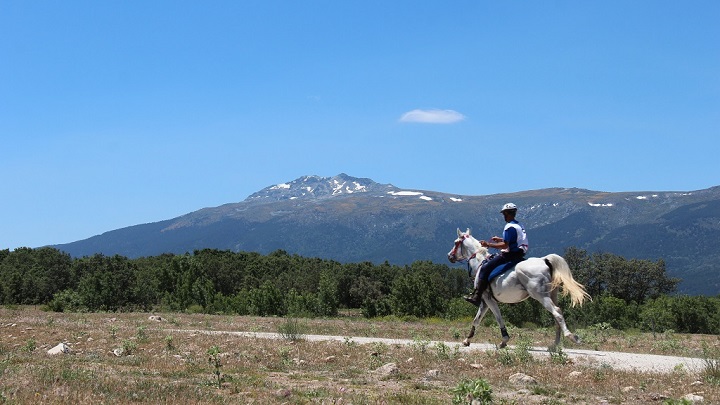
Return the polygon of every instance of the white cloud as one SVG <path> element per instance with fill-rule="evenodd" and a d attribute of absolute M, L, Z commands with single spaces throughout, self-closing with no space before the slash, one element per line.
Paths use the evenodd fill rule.
<path fill-rule="evenodd" d="M 405 113 L 400 117 L 400 122 L 432 123 L 437 124 L 448 124 L 458 122 L 465 119 L 465 115 L 453 110 L 448 110 L 430 109 L 428 110 L 416 109 Z"/>

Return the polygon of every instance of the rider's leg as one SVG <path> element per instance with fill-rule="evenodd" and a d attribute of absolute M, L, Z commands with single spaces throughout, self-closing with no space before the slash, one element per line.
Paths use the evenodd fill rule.
<path fill-rule="evenodd" d="M 475 305 L 479 305 L 482 294 L 489 285 L 488 277 L 493 270 L 500 265 L 507 262 L 507 259 L 501 253 L 489 261 L 478 270 L 475 281 L 475 287 L 473 293 L 469 296 L 464 297 L 465 300 Z"/>

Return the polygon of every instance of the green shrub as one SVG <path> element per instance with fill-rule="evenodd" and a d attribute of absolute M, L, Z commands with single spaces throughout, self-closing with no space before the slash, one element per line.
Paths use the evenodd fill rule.
<path fill-rule="evenodd" d="M 453 404 L 468 404 L 479 403 L 483 405 L 492 403 L 492 389 L 486 380 L 482 379 L 472 380 L 466 379 L 461 381 L 452 391 L 453 395 Z"/>
<path fill-rule="evenodd" d="M 297 318 L 286 318 L 285 322 L 278 326 L 278 332 L 282 338 L 291 341 L 298 341 L 303 339 L 303 334 L 306 329 L 305 325 L 300 322 Z"/>
<path fill-rule="evenodd" d="M 50 310 L 56 312 L 78 312 L 86 309 L 82 302 L 80 294 L 73 290 L 64 290 L 55 294 L 52 299 L 47 305 Z"/>

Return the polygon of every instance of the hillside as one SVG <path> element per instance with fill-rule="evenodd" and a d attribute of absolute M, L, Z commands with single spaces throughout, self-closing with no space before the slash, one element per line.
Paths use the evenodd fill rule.
<path fill-rule="evenodd" d="M 341 174 L 333 177 L 304 176 L 291 182 L 268 187 L 253 194 L 243 201 L 200 210 L 172 219 L 114 230 L 84 240 L 54 246 L 76 257 L 98 253 L 131 257 L 151 256 L 166 253 L 181 254 L 204 248 L 267 253 L 279 249 L 302 256 L 332 259 L 342 262 L 363 262 L 404 264 L 423 259 L 444 263 L 458 228 L 470 228 L 477 237 L 487 237 L 500 233 L 504 222 L 498 212 L 503 203 L 511 201 L 521 207 L 518 216 L 529 231 L 532 255 L 539 256 L 552 252 L 562 253 L 567 247 L 574 246 L 593 252 L 609 252 L 629 258 L 665 260 L 669 275 L 684 279 L 679 288 L 682 293 L 713 295 L 720 293 L 719 251 L 710 241 L 720 241 L 720 187 L 688 192 L 655 192 L 611 193 L 577 189 L 556 188 L 483 196 L 463 196 L 423 190 L 404 190 L 389 184 L 380 184 L 368 179 Z"/>

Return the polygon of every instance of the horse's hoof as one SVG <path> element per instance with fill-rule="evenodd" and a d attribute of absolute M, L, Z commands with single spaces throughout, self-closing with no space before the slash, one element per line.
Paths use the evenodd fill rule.
<path fill-rule="evenodd" d="M 466 338 L 465 340 L 463 340 L 462 344 L 467 347 L 468 345 L 469 347 L 470 343 Z"/>
<path fill-rule="evenodd" d="M 571 339 L 574 343 L 579 344 L 581 343 L 581 339 L 576 335 L 574 334 L 570 336 Z"/>
<path fill-rule="evenodd" d="M 503 341 L 499 346 L 500 349 L 502 349 L 506 347 L 507 346 L 507 342 Z"/>

